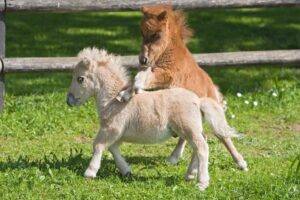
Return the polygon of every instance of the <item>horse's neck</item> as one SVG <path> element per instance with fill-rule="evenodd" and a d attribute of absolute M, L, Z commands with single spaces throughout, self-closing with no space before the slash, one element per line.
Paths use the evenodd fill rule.
<path fill-rule="evenodd" d="M 99 80 L 98 80 L 100 84 L 96 92 L 96 99 L 98 110 L 99 113 L 102 110 L 112 102 L 114 101 L 119 92 L 123 90 L 124 88 L 128 83 L 124 80 L 121 79 L 110 71 L 108 70 L 107 70 L 98 75 Z"/>
<path fill-rule="evenodd" d="M 165 50 L 161 55 L 156 62 L 156 65 L 160 67 L 172 67 L 176 64 L 174 63 L 178 63 L 183 60 L 176 54 L 180 55 L 187 51 L 187 49 L 184 43 L 180 41 L 178 41 L 174 40 L 176 41 L 171 41 Z"/>

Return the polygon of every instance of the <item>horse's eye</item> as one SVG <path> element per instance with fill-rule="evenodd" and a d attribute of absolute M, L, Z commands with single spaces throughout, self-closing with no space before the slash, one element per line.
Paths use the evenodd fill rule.
<path fill-rule="evenodd" d="M 151 34 L 151 38 L 152 42 L 154 42 L 160 39 L 160 35 L 156 33 L 152 35 Z"/>
<path fill-rule="evenodd" d="M 158 34 L 154 33 L 156 34 L 153 34 L 150 36 L 152 40 L 153 39 L 156 38 Z"/>
<path fill-rule="evenodd" d="M 82 83 L 84 81 L 84 77 L 80 76 L 77 78 L 78 83 Z"/>
<path fill-rule="evenodd" d="M 145 44 L 152 43 L 153 43 L 159 40 L 160 38 L 160 34 L 156 33 L 151 35 L 147 38 L 143 37 L 144 38 L 144 42 Z"/>

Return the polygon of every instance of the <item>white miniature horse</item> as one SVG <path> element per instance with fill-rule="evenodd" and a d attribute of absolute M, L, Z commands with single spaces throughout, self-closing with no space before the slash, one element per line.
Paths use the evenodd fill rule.
<path fill-rule="evenodd" d="M 203 190 L 209 185 L 208 162 L 209 151 L 208 150 L 208 145 L 202 134 L 202 111 L 217 137 L 226 138 L 237 136 L 236 131 L 232 128 L 228 126 L 222 107 L 212 99 L 206 98 L 201 98 L 186 89 L 176 88 L 150 92 L 146 92 L 136 95 L 129 102 L 120 102 L 115 98 L 123 88 L 129 84 L 129 79 L 126 74 L 126 70 L 121 66 L 120 59 L 113 55 L 107 54 L 106 50 L 99 50 L 95 48 L 86 48 L 79 53 L 79 62 L 76 66 L 73 73 L 73 77 L 67 98 L 67 102 L 69 106 L 78 106 L 87 101 L 90 96 L 95 96 L 100 119 L 101 127 L 94 142 L 94 152 L 89 165 L 84 174 L 87 177 L 94 178 L 101 165 L 101 158 L 104 151 L 107 147 L 112 154 L 118 168 L 124 176 L 131 174 L 130 168 L 125 160 L 121 155 L 119 151 L 119 145 L 124 142 L 147 144 L 159 143 L 164 141 L 173 136 L 178 136 L 187 140 L 192 147 L 193 151 L 193 155 L 188 169 L 186 175 L 187 180 L 193 179 L 197 173 L 197 181 L 199 189 Z M 242 163 L 246 169 L 246 163 L 240 154 L 238 163 Z"/>

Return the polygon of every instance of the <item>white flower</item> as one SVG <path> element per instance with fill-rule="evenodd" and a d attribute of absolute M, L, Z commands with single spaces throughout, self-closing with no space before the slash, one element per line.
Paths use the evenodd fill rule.
<path fill-rule="evenodd" d="M 41 176 L 39 177 L 41 181 L 45 180 L 45 176 Z"/>
<path fill-rule="evenodd" d="M 246 100 L 243 102 L 248 105 L 250 103 L 248 102 L 250 101 Z"/>
<path fill-rule="evenodd" d="M 258 104 L 258 102 L 256 101 L 253 102 L 254 107 L 256 107 Z"/>
<path fill-rule="evenodd" d="M 235 119 L 235 115 L 233 114 L 232 113 L 230 117 L 232 118 L 230 119 Z"/>
<path fill-rule="evenodd" d="M 272 96 L 277 97 L 278 96 L 276 92 L 274 92 L 273 91 Z"/>
<path fill-rule="evenodd" d="M 242 94 L 238 92 L 237 95 L 237 97 L 241 97 L 242 95 Z"/>
<path fill-rule="evenodd" d="M 225 100 L 223 100 L 223 104 L 226 105 L 227 105 L 227 101 Z"/>

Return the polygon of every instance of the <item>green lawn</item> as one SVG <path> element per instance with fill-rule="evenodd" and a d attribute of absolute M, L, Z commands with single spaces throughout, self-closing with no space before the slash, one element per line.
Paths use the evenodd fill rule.
<path fill-rule="evenodd" d="M 184 176 L 191 154 L 191 149 L 187 148 L 179 164 L 175 166 L 170 164 L 166 160 L 177 140 L 173 139 L 163 144 L 147 146 L 142 145 L 124 144 L 122 150 L 123 154 L 131 165 L 134 174 L 131 180 L 123 179 L 117 170 L 110 154 L 105 152 L 102 166 L 95 180 L 87 180 L 82 175 L 88 164 L 92 151 L 92 141 L 99 127 L 94 100 L 79 108 L 68 108 L 65 102 L 66 94 L 71 78 L 71 73 L 15 73 L 6 75 L 6 93 L 5 110 L 0 116 L 0 199 L 223 199 L 300 199 L 300 171 L 297 167 L 298 162 L 292 163 L 300 153 L 300 68 L 284 66 L 262 66 L 243 68 L 210 68 L 206 69 L 226 97 L 229 107 L 227 114 L 229 123 L 242 133 L 244 137 L 235 140 L 236 145 L 249 163 L 249 172 L 242 172 L 237 169 L 224 147 L 212 135 L 210 129 L 205 130 L 209 137 L 210 157 L 209 169 L 211 180 L 210 187 L 204 192 L 199 192 L 194 182 L 184 182 Z M 11 13 L 7 14 L 7 57 L 28 56 L 75 56 L 78 51 L 87 46 L 96 46 L 121 55 L 138 54 L 140 45 L 139 23 L 141 16 L 138 12 L 112 13 L 93 13 L 72 14 L 26 13 Z M 273 9 L 211 10 L 192 11 L 188 13 L 188 19 L 194 31 L 194 38 L 189 45 L 191 51 L 196 53 L 249 50 L 300 49 L 300 9 Z M 237 93 L 243 94 L 238 98 Z M 257 106 L 253 104 L 256 100 Z"/>

